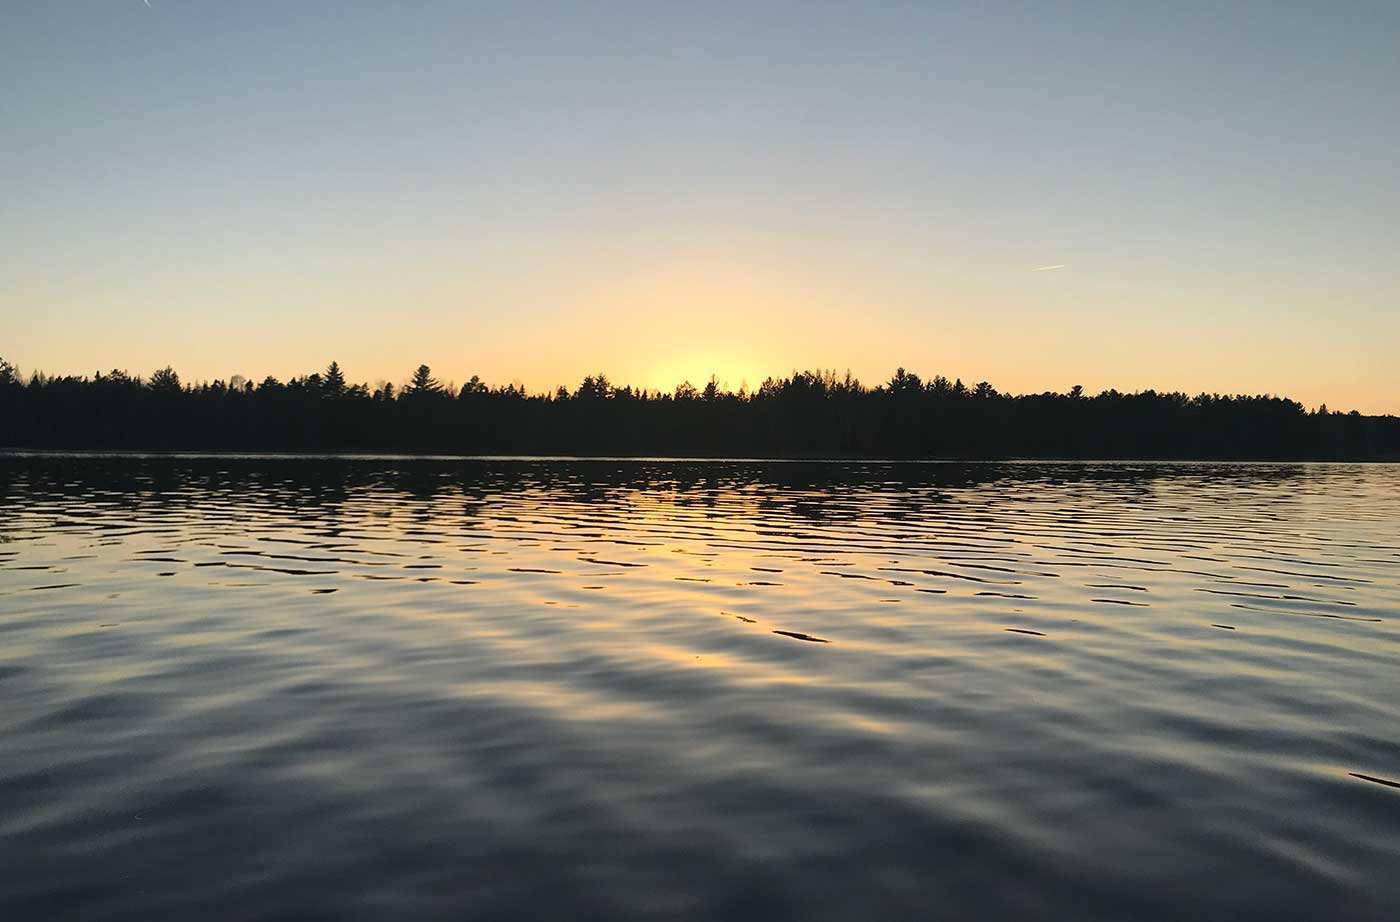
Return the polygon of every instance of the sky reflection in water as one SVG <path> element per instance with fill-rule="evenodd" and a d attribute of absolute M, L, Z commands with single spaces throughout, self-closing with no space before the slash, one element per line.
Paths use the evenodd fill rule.
<path fill-rule="evenodd" d="M 7 918 L 141 919 L 199 913 L 207 918 L 541 916 L 823 918 L 961 915 L 1060 918 L 1378 918 L 1400 901 L 1400 631 L 1400 467 L 1308 465 L 923 465 L 718 462 L 0 458 L 0 852 L 0 914 Z"/>

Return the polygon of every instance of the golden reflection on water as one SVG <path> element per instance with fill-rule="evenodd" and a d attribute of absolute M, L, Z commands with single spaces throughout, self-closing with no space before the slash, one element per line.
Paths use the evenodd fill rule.
<path fill-rule="evenodd" d="M 311 872 L 304 858 L 258 863 L 288 827 L 356 877 L 338 882 L 347 895 L 430 871 L 451 880 L 446 857 L 547 841 L 555 860 L 470 899 L 444 882 L 440 894 L 461 910 L 572 909 L 608 894 L 675 886 L 716 918 L 752 865 L 792 912 L 814 918 L 852 908 L 811 883 L 840 872 L 881 911 L 908 909 L 888 886 L 888 868 L 956 897 L 972 915 L 1035 904 L 1117 919 L 1130 892 L 1134 917 L 1191 915 L 1182 876 L 1236 887 L 1279 909 L 1369 904 L 1395 889 L 1387 876 L 1397 830 L 1387 822 L 1400 694 L 1400 472 L 1394 466 L 954 465 L 45 459 L 0 466 L 6 514 L 0 532 L 0 685 L 11 705 L 0 726 L 13 748 L 0 770 L 0 794 L 43 782 L 55 814 L 11 792 L 0 830 L 32 837 L 27 880 L 62 873 L 98 887 L 162 880 L 142 855 L 171 860 L 223 803 L 240 805 L 247 841 L 209 856 L 244 886 Z M 87 849 L 107 863 L 41 864 L 39 843 Z M 120 786 L 123 811 L 149 817 L 123 841 L 103 825 Z M 1115 851 L 1067 896 L 1055 883 L 1107 843 Z M 427 828 L 439 847 L 397 862 Z M 364 811 L 393 831 L 363 838 Z M 715 855 L 749 856 L 731 869 Z"/>

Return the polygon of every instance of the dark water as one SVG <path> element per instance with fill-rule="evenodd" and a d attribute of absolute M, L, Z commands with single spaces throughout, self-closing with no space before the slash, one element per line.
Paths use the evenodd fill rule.
<path fill-rule="evenodd" d="M 705 918 L 1383 919 L 1400 904 L 1400 466 L 960 465 L 0 458 L 0 919 Z"/>

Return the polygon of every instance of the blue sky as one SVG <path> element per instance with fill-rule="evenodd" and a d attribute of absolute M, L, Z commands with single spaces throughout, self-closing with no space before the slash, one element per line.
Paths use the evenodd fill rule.
<path fill-rule="evenodd" d="M 116 366 L 144 373 L 171 362 L 188 378 L 302 374 L 337 358 L 355 380 L 402 379 L 421 361 L 449 379 L 519 380 L 540 391 L 594 371 L 657 388 L 715 373 L 734 386 L 797 367 L 835 366 L 878 381 L 896 366 L 990 381 L 1008 391 L 1109 387 L 1288 393 L 1308 402 L 1400 413 L 1400 81 L 1400 4 L 823 4 L 203 2 L 9 2 L 0 16 L 0 183 L 0 352 L 26 369 L 81 373 Z"/>

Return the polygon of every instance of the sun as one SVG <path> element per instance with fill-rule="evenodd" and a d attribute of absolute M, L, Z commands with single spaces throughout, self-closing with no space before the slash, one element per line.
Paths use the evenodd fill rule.
<path fill-rule="evenodd" d="M 668 393 L 687 380 L 697 388 L 703 388 L 713 375 L 717 380 L 721 389 L 738 392 L 742 386 L 751 391 L 760 383 L 763 372 L 760 364 L 752 357 L 730 349 L 697 349 L 667 355 L 659 358 L 645 374 L 646 386 Z"/>

